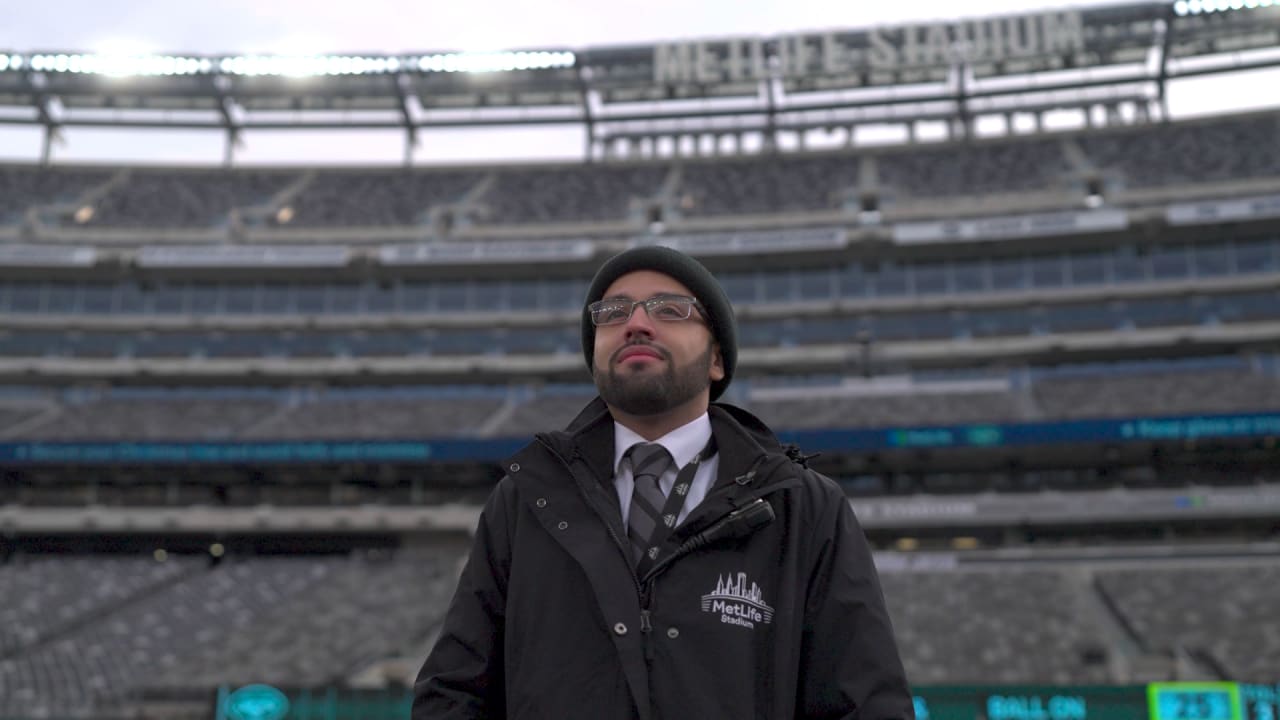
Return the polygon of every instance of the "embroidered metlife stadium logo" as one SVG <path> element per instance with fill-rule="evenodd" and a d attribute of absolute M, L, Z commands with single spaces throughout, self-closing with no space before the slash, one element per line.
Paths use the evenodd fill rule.
<path fill-rule="evenodd" d="M 738 572 L 735 579 L 733 574 L 719 577 L 714 591 L 701 597 L 701 611 L 719 615 L 722 623 L 736 625 L 753 630 L 758 623 L 770 624 L 775 610 L 764 602 L 762 590 L 755 582 L 748 584 L 746 573 Z"/>

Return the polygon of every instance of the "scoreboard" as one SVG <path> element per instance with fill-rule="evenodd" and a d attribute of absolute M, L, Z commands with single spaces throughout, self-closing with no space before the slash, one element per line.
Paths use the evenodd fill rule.
<path fill-rule="evenodd" d="M 918 688 L 914 699 L 917 720 L 1280 720 L 1280 685 L 1259 685 L 1228 682 L 1170 682 L 1122 686 L 929 686 Z"/>
<path fill-rule="evenodd" d="M 924 686 L 916 688 L 914 701 L 916 720 L 1280 720 L 1280 684 L 1262 685 L 1227 682 L 1173 682 L 1117 686 Z M 216 692 L 214 720 L 405 720 L 412 702 L 412 691 L 406 688 L 358 690 L 333 688 L 279 689 L 257 683 L 238 688 L 222 687 Z"/>

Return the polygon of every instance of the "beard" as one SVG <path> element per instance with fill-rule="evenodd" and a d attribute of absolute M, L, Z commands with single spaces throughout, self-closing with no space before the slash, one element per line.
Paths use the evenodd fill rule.
<path fill-rule="evenodd" d="M 669 411 L 690 401 L 709 388 L 713 348 L 709 345 L 705 353 L 683 367 L 677 367 L 666 350 L 658 346 L 641 343 L 660 354 L 667 364 L 661 373 L 620 371 L 614 360 L 619 353 L 637 343 L 622 347 L 610 357 L 608 367 L 603 371 L 597 368 L 594 379 L 599 394 L 606 403 L 630 415 L 640 416 L 655 415 Z"/>

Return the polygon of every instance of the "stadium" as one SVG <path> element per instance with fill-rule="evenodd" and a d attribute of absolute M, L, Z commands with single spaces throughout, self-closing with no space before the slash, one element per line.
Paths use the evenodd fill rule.
<path fill-rule="evenodd" d="M 736 306 L 743 351 L 725 400 L 756 413 L 844 488 L 872 545 L 921 720 L 1252 719 L 1280 714 L 1280 128 L 1280 92 L 1273 108 L 1173 118 L 1166 99 L 1178 82 L 1280 67 L 1280 4 L 1180 0 L 780 36 L 479 54 L 433 52 L 390 56 L 102 56 L 61 52 L 0 52 L 0 123 L 39 129 L 41 161 L 0 165 L 0 655 L 0 718 L 401 718 L 450 596 L 481 506 L 510 456 L 537 432 L 561 427 L 596 394 L 582 359 L 579 325 L 586 286 L 603 260 L 626 248 L 659 243 L 691 253 L 716 273 Z M 226 136 L 223 165 L 70 164 L 51 161 L 60 132 L 77 127 L 210 130 Z M 258 129 L 298 131 L 388 129 L 404 134 L 403 166 L 243 166 L 234 162 L 237 136 Z M 410 164 L 420 139 L 444 128 L 568 126 L 582 131 L 582 158 L 573 162 Z"/>

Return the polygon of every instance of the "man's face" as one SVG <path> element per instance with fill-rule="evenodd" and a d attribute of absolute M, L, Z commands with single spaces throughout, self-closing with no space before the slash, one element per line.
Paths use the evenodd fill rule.
<path fill-rule="evenodd" d="M 651 318 L 642 304 L 635 307 L 629 319 L 621 324 L 596 326 L 593 376 L 600 395 L 609 405 L 629 414 L 638 416 L 664 413 L 709 393 L 710 382 L 724 378 L 722 359 L 704 318 L 696 307 L 687 320 L 667 321 Z M 687 288 L 669 276 L 646 270 L 632 272 L 620 277 L 605 290 L 603 299 L 646 300 L 660 295 L 693 296 Z"/>

